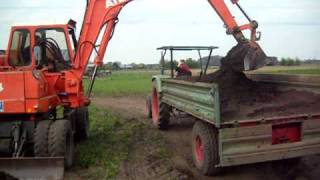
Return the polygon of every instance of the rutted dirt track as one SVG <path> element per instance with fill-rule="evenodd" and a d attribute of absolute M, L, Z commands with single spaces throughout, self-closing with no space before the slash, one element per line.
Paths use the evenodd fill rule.
<path fill-rule="evenodd" d="M 192 161 L 190 138 L 194 120 L 183 115 L 171 119 L 170 128 L 165 131 L 160 131 L 151 126 L 151 120 L 146 119 L 145 110 L 145 102 L 143 97 L 132 97 L 119 97 L 97 98 L 93 99 L 93 103 L 101 107 L 110 109 L 124 119 L 137 121 L 146 125 L 147 128 L 144 131 L 137 134 L 135 142 L 132 147 L 131 158 L 127 161 L 123 163 L 118 179 L 180 179 L 227 180 L 253 180 L 257 179 L 270 180 L 284 179 L 291 180 L 301 180 L 305 179 L 310 180 L 316 180 L 320 178 L 320 156 L 314 156 L 302 158 L 300 162 L 296 161 L 285 161 L 264 163 L 227 168 L 224 171 L 221 176 L 213 177 L 206 177 L 201 175 L 195 168 Z M 161 156 L 162 151 L 166 151 L 167 155 Z"/>

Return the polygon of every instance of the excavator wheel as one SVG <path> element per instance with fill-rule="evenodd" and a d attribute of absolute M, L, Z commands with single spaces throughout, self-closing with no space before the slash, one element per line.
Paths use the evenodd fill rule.
<path fill-rule="evenodd" d="M 51 120 L 45 120 L 38 122 L 38 123 L 34 131 L 34 153 L 35 157 L 47 157 L 49 156 L 48 151 L 48 139 L 49 129 L 52 122 Z"/>
<path fill-rule="evenodd" d="M 75 124 L 76 128 L 75 136 L 76 140 L 84 140 L 88 138 L 89 134 L 89 115 L 88 108 L 86 107 L 80 107 L 75 111 L 76 115 L 76 120 Z"/>
<path fill-rule="evenodd" d="M 49 135 L 48 139 L 49 145 L 48 144 L 49 155 L 52 157 L 64 157 L 65 159 L 65 167 L 69 169 L 72 165 L 74 160 L 74 140 L 71 126 L 70 121 L 66 120 L 58 120 L 54 122 L 53 122 L 49 130 Z"/>

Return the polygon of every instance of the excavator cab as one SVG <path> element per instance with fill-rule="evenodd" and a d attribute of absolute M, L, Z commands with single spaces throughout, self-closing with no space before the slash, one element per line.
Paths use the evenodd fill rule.
<path fill-rule="evenodd" d="M 21 26 L 12 28 L 12 34 L 10 44 L 9 43 L 8 59 L 7 61 L 9 66 L 18 69 L 36 69 L 40 70 L 44 68 L 47 68 L 49 72 L 59 72 L 65 70 L 70 69 L 72 63 L 71 60 L 73 57 L 72 45 L 71 42 L 73 34 L 70 34 L 70 31 L 67 25 L 54 25 L 52 26 Z"/>

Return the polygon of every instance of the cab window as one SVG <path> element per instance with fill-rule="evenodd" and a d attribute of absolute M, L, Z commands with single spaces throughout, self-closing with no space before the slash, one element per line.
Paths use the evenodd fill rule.
<path fill-rule="evenodd" d="M 9 57 L 9 64 L 12 66 L 28 66 L 31 64 L 31 60 L 30 37 L 30 32 L 27 30 L 15 30 L 13 34 L 10 48 Z"/>
<path fill-rule="evenodd" d="M 46 67 L 51 71 L 57 72 L 66 69 L 70 66 L 70 59 L 66 38 L 63 28 L 54 28 L 52 29 L 38 29 L 35 34 L 35 38 L 34 55 L 36 63 L 37 64 L 39 68 Z"/>

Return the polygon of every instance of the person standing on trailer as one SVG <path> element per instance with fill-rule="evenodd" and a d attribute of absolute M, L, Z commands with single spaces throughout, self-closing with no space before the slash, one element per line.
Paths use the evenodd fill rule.
<path fill-rule="evenodd" d="M 192 75 L 192 73 L 189 66 L 187 65 L 185 60 L 183 59 L 181 59 L 179 64 L 177 68 L 176 66 L 177 77 L 183 77 L 181 76 L 187 77 L 191 77 Z"/>

